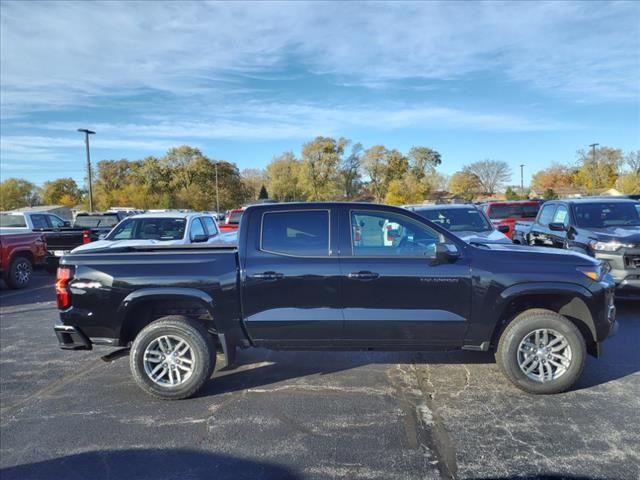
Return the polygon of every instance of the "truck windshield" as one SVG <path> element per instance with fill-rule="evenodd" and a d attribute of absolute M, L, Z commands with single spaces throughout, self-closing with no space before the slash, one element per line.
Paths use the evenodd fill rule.
<path fill-rule="evenodd" d="M 27 227 L 24 215 L 21 215 L 4 214 L 0 216 L 0 227 Z"/>
<path fill-rule="evenodd" d="M 575 214 L 578 227 L 587 228 L 605 228 L 611 226 L 640 226 L 640 213 L 635 203 L 588 203 L 575 205 Z"/>
<path fill-rule="evenodd" d="M 489 208 L 488 214 L 490 219 L 517 218 L 536 218 L 540 205 L 536 203 L 531 204 L 516 204 L 494 205 Z"/>
<path fill-rule="evenodd" d="M 135 218 L 123 220 L 117 227 L 116 226 L 106 238 L 108 240 L 159 240 L 163 241 L 180 240 L 184 238 L 186 226 L 186 220 L 183 218 Z"/>
<path fill-rule="evenodd" d="M 480 232 L 493 230 L 493 228 L 485 218 L 483 214 L 474 208 L 441 208 L 437 209 L 430 209 L 416 210 L 416 213 L 425 218 L 444 227 L 451 231 L 465 231 Z"/>
<path fill-rule="evenodd" d="M 80 215 L 76 217 L 74 224 L 75 227 L 89 227 L 87 228 L 95 227 L 93 228 L 101 227 L 110 228 L 114 226 L 118 223 L 118 215 Z"/>

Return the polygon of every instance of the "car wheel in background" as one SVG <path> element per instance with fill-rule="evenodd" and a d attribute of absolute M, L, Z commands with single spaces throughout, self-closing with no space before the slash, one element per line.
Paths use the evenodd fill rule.
<path fill-rule="evenodd" d="M 16 256 L 11 261 L 8 273 L 6 277 L 6 282 L 9 287 L 15 289 L 19 289 L 27 287 L 31 280 L 33 273 L 33 265 L 30 259 L 24 256 Z"/>

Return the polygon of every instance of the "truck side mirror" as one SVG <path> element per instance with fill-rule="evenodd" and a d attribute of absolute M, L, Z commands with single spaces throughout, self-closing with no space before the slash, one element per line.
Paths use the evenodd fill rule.
<path fill-rule="evenodd" d="M 205 234 L 197 234 L 192 238 L 192 242 L 197 243 L 206 242 L 209 238 L 209 236 Z"/>
<path fill-rule="evenodd" d="M 456 245 L 447 243 L 437 243 L 435 246 L 435 259 L 437 263 L 451 263 L 455 261 L 460 257 L 460 253 Z"/>
<path fill-rule="evenodd" d="M 63 227 L 71 227 L 71 222 L 69 221 L 64 221 L 63 223 Z"/>
<path fill-rule="evenodd" d="M 565 227 L 565 224 L 561 222 L 552 222 L 548 225 L 550 230 L 555 231 L 567 231 L 568 229 L 566 225 Z"/>
<path fill-rule="evenodd" d="M 509 226 L 507 225 L 501 224 L 497 226 L 497 230 L 502 233 L 507 233 L 509 230 Z"/>

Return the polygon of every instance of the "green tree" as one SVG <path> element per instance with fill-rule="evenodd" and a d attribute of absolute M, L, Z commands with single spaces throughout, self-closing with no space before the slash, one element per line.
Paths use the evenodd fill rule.
<path fill-rule="evenodd" d="M 69 207 L 75 207 L 82 199 L 82 193 L 75 181 L 75 180 L 69 177 L 65 177 L 50 181 L 45 182 L 42 188 L 41 194 L 42 200 L 45 204 L 52 205 L 62 204 Z"/>
<path fill-rule="evenodd" d="M 0 210 L 10 210 L 27 206 L 32 206 L 37 204 L 39 200 L 37 187 L 32 183 L 24 179 L 16 178 L 8 178 L 0 183 Z"/>
<path fill-rule="evenodd" d="M 464 170 L 453 174 L 449 180 L 448 188 L 451 193 L 467 201 L 471 201 L 482 192 L 482 187 L 477 177 L 473 174 Z"/>
<path fill-rule="evenodd" d="M 625 162 L 631 173 L 636 175 L 640 175 L 640 150 L 635 150 L 637 151 L 632 151 L 628 153 L 625 157 Z"/>
<path fill-rule="evenodd" d="M 507 163 L 503 161 L 486 159 L 484 160 L 475 162 L 465 166 L 463 170 L 469 174 L 476 177 L 484 193 L 491 195 L 495 194 L 511 177 L 512 173 Z"/>
<path fill-rule="evenodd" d="M 261 200 L 269 198 L 267 190 L 264 184 L 263 186 L 262 184 L 258 198 L 259 199 Z"/>
<path fill-rule="evenodd" d="M 546 200 L 553 200 L 558 198 L 558 196 L 552 188 L 548 188 L 544 191 L 543 196 L 543 198 Z"/>
<path fill-rule="evenodd" d="M 395 180 L 400 180 L 409 174 L 409 159 L 397 150 L 393 149 L 391 150 L 387 150 L 384 160 L 386 163 L 386 167 L 384 182 L 385 190 L 387 190 L 391 182 Z"/>
<path fill-rule="evenodd" d="M 361 180 L 360 167 L 363 148 L 361 143 L 352 144 L 351 155 L 341 157 L 339 169 L 339 174 L 342 184 L 344 198 L 351 199 L 357 195 L 361 185 Z"/>
<path fill-rule="evenodd" d="M 386 189 L 385 180 L 387 177 L 387 149 L 382 145 L 374 145 L 365 151 L 362 157 L 362 169 L 369 178 L 368 187 L 373 195 L 376 202 L 381 202 L 384 198 L 386 194 Z"/>
<path fill-rule="evenodd" d="M 428 147 L 418 146 L 413 146 L 408 154 L 408 157 L 413 175 L 419 179 L 434 173 L 436 169 L 442 162 L 440 153 Z"/>
<path fill-rule="evenodd" d="M 612 188 L 621 172 L 624 163 L 623 150 L 605 146 L 596 148 L 596 154 L 594 159 L 593 150 L 580 150 L 577 152 L 578 162 L 578 169 L 575 174 L 574 179 L 574 183 L 578 186 L 584 187 L 587 191 L 591 192 L 597 189 L 608 188 Z"/>
<path fill-rule="evenodd" d="M 292 152 L 286 152 L 275 158 L 266 167 L 267 182 L 267 186 L 272 198 L 281 201 L 297 201 L 306 199 L 306 193 L 302 184 L 302 166 L 300 161 L 298 161 Z"/>
<path fill-rule="evenodd" d="M 508 186 L 505 191 L 505 196 L 507 200 L 519 200 L 523 198 L 516 192 L 512 186 Z"/>
<path fill-rule="evenodd" d="M 302 163 L 305 175 L 304 179 L 308 185 L 307 189 L 310 194 L 310 200 L 328 200 L 334 198 L 337 194 L 338 167 L 345 145 L 349 142 L 342 137 L 338 140 L 328 137 L 317 137 L 312 141 L 308 142 L 303 145 L 302 152 Z"/>
<path fill-rule="evenodd" d="M 267 183 L 267 175 L 265 169 L 259 169 L 254 168 L 250 169 L 243 169 L 241 172 L 242 181 L 249 200 L 255 200 L 259 198 L 261 187 Z"/>

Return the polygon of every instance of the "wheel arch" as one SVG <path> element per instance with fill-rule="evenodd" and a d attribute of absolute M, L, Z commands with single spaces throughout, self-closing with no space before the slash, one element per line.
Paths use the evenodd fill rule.
<path fill-rule="evenodd" d="M 199 321 L 210 331 L 215 334 L 219 334 L 214 317 L 214 311 L 215 303 L 213 298 L 203 291 L 192 288 L 146 288 L 132 292 L 123 299 L 116 313 L 120 327 L 118 336 L 120 345 L 125 345 L 132 341 L 140 330 L 153 321 L 159 318 L 170 315 L 182 315 Z"/>
<path fill-rule="evenodd" d="M 597 344 L 595 340 L 597 333 L 595 322 L 588 303 L 592 296 L 591 292 L 582 286 L 575 284 L 554 282 L 554 283 L 541 283 L 519 284 L 508 288 L 500 295 L 499 304 L 499 321 L 492 334 L 491 345 L 495 346 L 507 325 L 519 314 L 529 309 L 540 308 L 550 310 L 564 316 L 576 326 L 583 336 L 587 345 L 588 353 L 597 357 Z"/>

